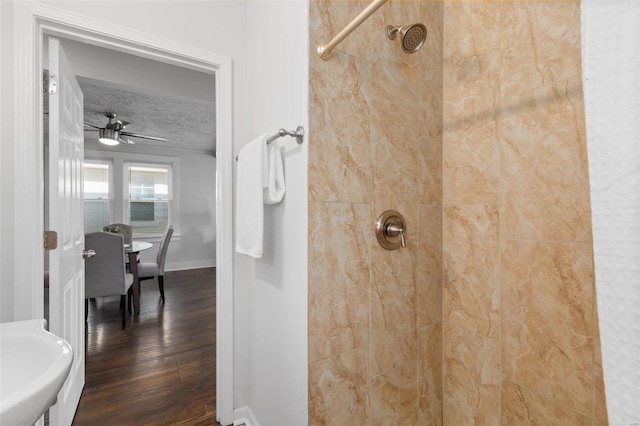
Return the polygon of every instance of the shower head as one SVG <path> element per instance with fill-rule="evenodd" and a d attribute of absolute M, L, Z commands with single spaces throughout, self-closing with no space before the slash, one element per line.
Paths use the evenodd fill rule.
<path fill-rule="evenodd" d="M 396 27 L 390 25 L 386 27 L 386 35 L 391 40 L 395 40 L 397 34 L 400 34 L 402 48 L 404 52 L 409 54 L 417 52 L 423 45 L 427 36 L 427 29 L 422 23 L 412 24 L 412 25 Z"/>

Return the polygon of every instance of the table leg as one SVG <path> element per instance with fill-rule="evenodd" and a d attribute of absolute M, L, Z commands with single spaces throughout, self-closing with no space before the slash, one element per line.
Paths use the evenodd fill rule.
<path fill-rule="evenodd" d="M 129 265 L 130 271 L 134 278 L 132 288 L 133 286 L 133 290 L 134 314 L 140 314 L 140 297 L 139 299 L 140 291 L 140 284 L 138 275 L 137 260 L 137 252 L 129 252 Z"/>

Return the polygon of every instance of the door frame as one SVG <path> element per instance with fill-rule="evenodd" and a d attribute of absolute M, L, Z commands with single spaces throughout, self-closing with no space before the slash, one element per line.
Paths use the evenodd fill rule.
<path fill-rule="evenodd" d="M 216 265 L 225 267 L 216 268 L 216 381 L 216 416 L 222 424 L 233 424 L 233 299 L 232 190 L 232 61 L 229 57 L 66 11 L 42 3 L 14 2 L 14 50 L 13 54 L 15 131 L 14 148 L 15 225 L 14 252 L 14 319 L 43 318 L 44 310 L 42 291 L 44 260 L 42 241 L 44 219 L 43 156 L 43 105 L 42 80 L 43 36 L 49 35 L 119 51 L 215 75 L 216 93 L 216 158 Z"/>

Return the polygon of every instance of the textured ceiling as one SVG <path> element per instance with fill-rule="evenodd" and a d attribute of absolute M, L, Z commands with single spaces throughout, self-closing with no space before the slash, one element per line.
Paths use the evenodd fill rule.
<path fill-rule="evenodd" d="M 129 122 L 124 131 L 166 138 L 168 142 L 162 142 L 129 137 L 135 144 L 211 152 L 215 152 L 215 103 L 197 99 L 166 95 L 145 90 L 77 76 L 77 78 L 84 95 L 84 106 L 85 122 L 102 128 L 108 121 L 103 112 L 115 112 L 120 120 Z M 93 143 L 97 144 L 97 131 L 85 131 L 85 147 L 89 149 Z"/>

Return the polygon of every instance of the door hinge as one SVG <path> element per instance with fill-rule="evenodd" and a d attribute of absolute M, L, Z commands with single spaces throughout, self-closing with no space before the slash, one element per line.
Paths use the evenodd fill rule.
<path fill-rule="evenodd" d="M 57 233 L 58 232 L 54 231 L 45 230 L 43 233 L 44 246 L 44 250 L 47 251 L 53 250 L 57 248 Z"/>
<path fill-rule="evenodd" d="M 58 81 L 57 76 L 53 75 L 50 75 L 48 71 L 44 71 L 43 74 L 43 91 L 46 93 L 52 94 L 56 94 L 58 89 Z"/>

